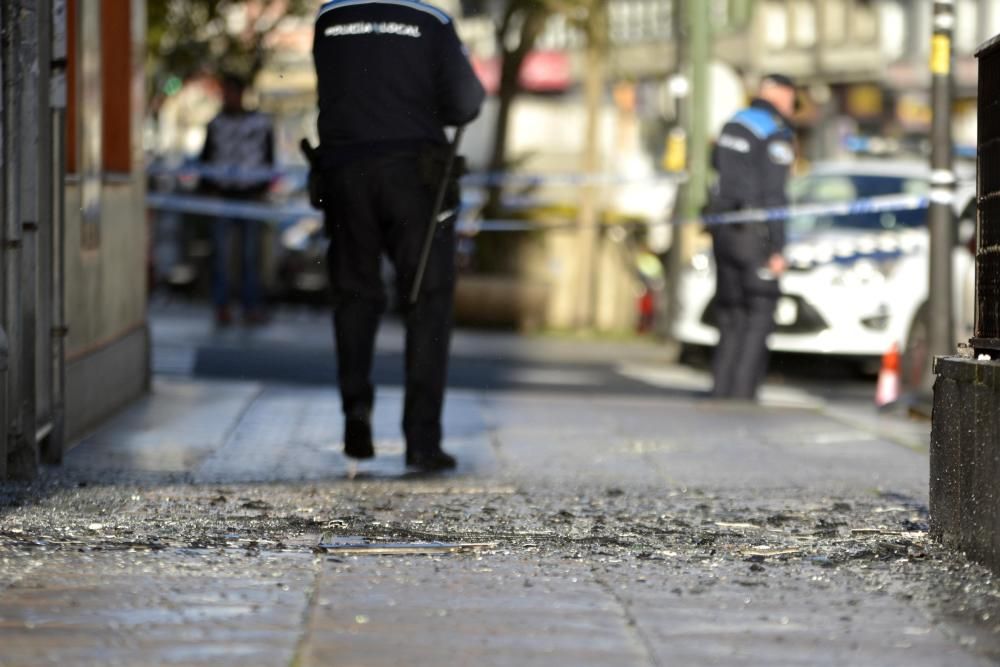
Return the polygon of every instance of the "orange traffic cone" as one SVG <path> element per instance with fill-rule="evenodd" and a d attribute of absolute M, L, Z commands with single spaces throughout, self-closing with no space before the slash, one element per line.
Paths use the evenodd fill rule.
<path fill-rule="evenodd" d="M 900 396 L 900 369 L 901 363 L 899 345 L 894 342 L 890 348 L 883 356 L 880 370 L 878 376 L 875 398 L 876 407 L 883 408 L 896 402 Z"/>

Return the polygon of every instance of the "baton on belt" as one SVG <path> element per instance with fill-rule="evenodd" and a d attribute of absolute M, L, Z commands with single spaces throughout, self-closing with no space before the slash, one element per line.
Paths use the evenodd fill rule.
<path fill-rule="evenodd" d="M 445 195 L 447 191 L 460 141 L 464 130 L 464 126 L 457 126 L 452 140 L 446 161 L 441 183 L 437 191 L 426 236 L 423 245 L 419 262 L 410 294 L 409 302 L 412 306 L 417 302 L 424 274 L 426 269 Z"/>

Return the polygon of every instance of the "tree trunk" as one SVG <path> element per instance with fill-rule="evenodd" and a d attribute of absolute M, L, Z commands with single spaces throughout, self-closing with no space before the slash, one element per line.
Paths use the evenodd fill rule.
<path fill-rule="evenodd" d="M 501 71 L 498 95 L 498 111 L 494 133 L 494 139 L 488 172 L 495 174 L 501 173 L 507 169 L 506 146 L 509 133 L 510 116 L 513 103 L 520 90 L 519 76 L 524 62 L 542 31 L 551 12 L 548 8 L 541 5 L 527 7 L 519 12 L 510 12 L 497 32 L 497 42 L 502 54 Z M 489 186 L 484 214 L 489 216 L 499 213 L 502 188 L 500 184 Z M 508 49 L 504 44 L 504 38 L 509 26 L 518 14 L 524 15 L 516 48 Z"/>
<path fill-rule="evenodd" d="M 509 120 L 513 102 L 519 90 L 518 78 L 525 54 L 519 50 L 511 52 L 504 51 L 498 95 L 498 110 L 494 132 L 494 140 L 488 170 L 492 175 L 502 173 L 506 167 L 506 146 L 509 129 Z M 503 187 L 497 183 L 490 185 L 484 212 L 487 217 L 498 214 Z"/>

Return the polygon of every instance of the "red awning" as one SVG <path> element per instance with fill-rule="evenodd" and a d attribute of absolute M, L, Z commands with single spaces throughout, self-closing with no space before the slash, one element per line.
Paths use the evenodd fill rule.
<path fill-rule="evenodd" d="M 528 54 L 522 66 L 519 79 L 521 87 L 524 91 L 543 93 L 561 92 L 567 90 L 572 83 L 569 58 L 565 52 L 557 51 L 535 51 Z M 500 57 L 484 59 L 474 57 L 472 61 L 473 67 L 487 92 L 494 95 L 498 90 L 500 78 Z"/>

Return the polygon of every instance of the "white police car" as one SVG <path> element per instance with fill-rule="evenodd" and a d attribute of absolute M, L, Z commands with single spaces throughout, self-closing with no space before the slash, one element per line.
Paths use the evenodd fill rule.
<path fill-rule="evenodd" d="M 790 268 L 781 279 L 781 295 L 775 313 L 776 329 L 770 338 L 770 348 L 775 351 L 855 357 L 868 368 L 896 342 L 904 352 L 903 381 L 916 385 L 927 369 L 919 361 L 924 358 L 929 274 L 927 208 L 892 212 L 801 216 L 788 219 L 785 255 Z M 807 175 L 791 180 L 788 192 L 793 203 L 832 203 L 898 194 L 923 195 L 929 192 L 929 168 L 925 163 L 895 161 L 824 163 L 816 164 Z M 674 325 L 675 338 L 687 345 L 714 346 L 718 339 L 711 302 L 715 291 L 715 275 L 708 234 L 705 247 L 694 255 L 679 284 L 680 314 Z M 973 310 L 974 257 L 962 242 L 973 234 L 975 215 L 975 181 L 967 169 L 959 171 L 959 182 L 953 207 L 958 221 L 953 259 L 953 275 L 956 341 L 968 339 L 972 334 Z"/>

